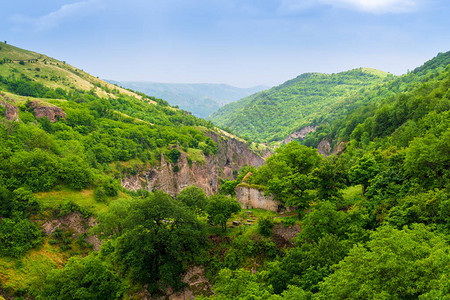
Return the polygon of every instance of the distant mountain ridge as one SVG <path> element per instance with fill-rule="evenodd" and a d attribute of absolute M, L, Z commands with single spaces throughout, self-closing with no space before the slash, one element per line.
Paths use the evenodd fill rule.
<path fill-rule="evenodd" d="M 259 92 L 250 96 L 224 106 L 211 116 L 211 120 L 217 125 L 229 129 L 238 134 L 260 142 L 269 142 L 282 140 L 292 133 L 306 126 L 315 126 L 322 122 L 324 116 L 346 113 L 351 107 L 357 93 L 363 89 L 367 89 L 395 78 L 394 75 L 378 70 L 366 68 L 361 68 L 335 74 L 311 73 L 305 73 L 280 85 L 265 91 Z M 316 121 L 320 123 L 314 125 Z"/>
<path fill-rule="evenodd" d="M 240 88 L 225 84 L 198 83 L 196 84 L 170 83 L 145 82 L 133 81 L 124 81 L 106 80 L 107 82 L 144 93 L 150 96 L 165 99 L 171 105 L 177 105 L 182 109 L 190 112 L 199 117 L 206 118 L 221 107 L 227 104 L 269 88 L 261 85 L 249 88 Z"/>

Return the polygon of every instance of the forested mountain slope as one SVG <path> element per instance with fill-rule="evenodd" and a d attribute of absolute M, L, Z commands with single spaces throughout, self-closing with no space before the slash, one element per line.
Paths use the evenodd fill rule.
<path fill-rule="evenodd" d="M 450 76 L 449 53 L 443 53 L 405 76 L 373 75 L 375 71 L 357 70 L 332 75 L 306 74 L 302 80 L 314 82 L 316 92 L 327 96 L 329 90 L 320 88 L 320 81 L 340 99 L 329 113 L 315 115 L 311 125 L 320 125 L 301 142 L 315 146 L 324 141 L 339 146 L 340 151 L 326 157 L 297 141 L 282 145 L 259 168 L 244 165 L 258 165 L 264 162 L 244 142 L 181 110 L 169 106 L 165 101 L 118 88 L 54 59 L 0 43 L 0 164 L 0 299 L 159 299 L 163 298 L 232 299 L 447 299 L 450 292 L 450 172 Z M 270 198 L 280 210 L 289 205 L 294 210 L 277 212 L 247 208 L 243 211 L 233 195 L 238 187 L 253 189 L 261 196 Z M 334 80 L 347 78 L 342 92 Z M 375 78 L 380 85 L 368 84 Z"/>
<path fill-rule="evenodd" d="M 450 294 L 450 104 L 450 75 L 449 52 L 439 55 L 414 71 L 372 91 L 377 102 L 364 105 L 349 114 L 338 117 L 328 126 L 320 126 L 305 142 L 318 141 L 331 136 L 342 143 L 341 152 L 327 157 L 320 156 L 317 150 L 294 141 L 277 149 L 264 165 L 222 185 L 222 192 L 227 193 L 234 191 L 233 186 L 246 187 L 263 191 L 285 206 L 296 206 L 301 230 L 296 236 L 295 244 L 283 251 L 279 256 L 266 259 L 266 264 L 256 272 L 250 272 L 244 254 L 240 265 L 236 268 L 236 252 L 230 251 L 223 269 L 217 274 L 214 288 L 216 293 L 211 299 L 379 299 L 447 299 Z M 276 242 L 280 239 L 276 230 L 280 216 L 258 222 L 259 235 L 271 237 L 269 241 Z M 234 249 L 241 250 L 242 245 L 235 241 Z M 288 220 L 280 220 L 284 227 Z"/>
<path fill-rule="evenodd" d="M 309 125 L 318 125 L 313 122 L 328 115 L 341 115 L 351 110 L 354 100 L 360 92 L 378 84 L 392 80 L 395 76 L 377 70 L 360 68 L 345 72 L 334 74 L 306 73 L 273 88 L 250 96 L 225 106 L 211 116 L 211 120 L 220 127 L 228 128 L 242 136 L 246 136 L 257 141 L 269 142 L 282 140 L 291 133 Z"/>
<path fill-rule="evenodd" d="M 94 224 L 100 213 L 108 210 L 108 206 L 119 199 L 134 202 L 140 195 L 149 196 L 148 190 L 161 190 L 175 195 L 187 186 L 196 185 L 198 190 L 209 195 L 217 191 L 220 178 L 233 177 L 242 165 L 261 165 L 264 160 L 250 150 L 246 142 L 216 128 L 211 123 L 193 116 L 188 112 L 170 106 L 166 101 L 114 86 L 65 63 L 41 54 L 22 49 L 0 42 L 0 293 L 36 295 L 50 270 L 60 267 L 73 255 L 87 255 L 93 248 L 98 250 L 98 238 L 87 237 L 89 228 Z M 44 270 L 44 274 L 33 273 L 29 268 Z M 166 200 L 172 197 L 165 193 Z"/>
<path fill-rule="evenodd" d="M 70 154 L 87 166 L 96 167 L 118 161 L 127 162 L 128 168 L 134 172 L 147 170 L 160 165 L 161 155 L 165 155 L 173 165 L 183 152 L 191 166 L 193 161 L 201 164 L 218 152 L 218 139 L 227 140 L 211 123 L 195 117 L 189 113 L 169 106 L 166 101 L 123 89 L 103 81 L 65 63 L 40 54 L 20 49 L 13 46 L 1 43 L 0 58 L 0 87 L 3 91 L 1 100 L 3 104 L 2 111 L 10 120 L 20 120 L 14 126 L 15 134 L 3 135 L 4 139 L 17 139 L 17 143 L 27 143 L 27 139 L 36 139 L 36 135 L 45 135 L 44 141 L 55 146 L 32 146 L 24 148 L 27 153 L 45 149 L 41 155 L 50 155 L 58 161 Z M 49 186 L 35 185 L 40 189 L 49 189 L 60 180 L 55 178 Z M 20 149 L 19 144 L 14 144 L 12 157 L 6 158 L 14 161 L 14 156 Z M 195 182 L 195 178 L 187 176 L 184 185 Z M 93 182 L 87 180 L 80 188 L 87 186 Z M 218 178 L 210 178 L 216 187 Z M 70 145 L 80 145 L 72 151 Z M 84 171 L 90 173 L 91 169 L 85 166 Z M 3 127 L 7 131 L 9 123 L 5 123 Z M 28 138 L 20 135 L 27 131 Z M 3 167 L 8 168 L 6 162 Z M 227 176 L 222 172 L 221 176 Z"/>
<path fill-rule="evenodd" d="M 107 80 L 108 82 L 138 91 L 142 92 L 149 95 L 164 99 L 172 106 L 179 106 L 180 108 L 193 113 L 196 117 L 206 118 L 221 107 L 227 104 L 268 88 L 263 86 L 258 86 L 250 88 L 239 88 L 224 84 L 186 84 L 166 83 L 144 82 L 122 81 Z"/>
<path fill-rule="evenodd" d="M 448 109 L 448 93 L 450 56 L 450 52 L 440 53 L 434 58 L 409 73 L 399 77 L 360 96 L 359 106 L 349 113 L 338 118 L 328 119 L 319 126 L 315 132 L 306 137 L 302 143 L 309 146 L 317 147 L 321 141 L 330 142 L 335 148 L 339 142 L 344 142 L 354 139 L 358 141 L 367 141 L 388 136 L 392 136 L 396 145 L 405 147 L 416 136 L 424 132 L 417 127 L 421 119 L 432 111 L 442 112 Z M 371 99 L 365 102 L 364 99 Z"/>

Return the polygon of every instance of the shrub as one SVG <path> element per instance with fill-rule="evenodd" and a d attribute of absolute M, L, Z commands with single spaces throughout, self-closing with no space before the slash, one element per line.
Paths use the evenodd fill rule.
<path fill-rule="evenodd" d="M 12 218 L 4 218 L 0 224 L 0 255 L 2 256 L 19 257 L 32 248 L 42 243 L 42 233 L 40 229 L 28 219 Z"/>
<path fill-rule="evenodd" d="M 263 236 L 268 237 L 272 235 L 272 229 L 274 225 L 272 218 L 268 217 L 263 217 L 259 219 L 257 225 L 259 235 L 260 234 Z"/>

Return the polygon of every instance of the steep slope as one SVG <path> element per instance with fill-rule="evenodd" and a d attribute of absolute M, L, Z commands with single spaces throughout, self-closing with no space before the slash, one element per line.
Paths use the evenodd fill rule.
<path fill-rule="evenodd" d="M 209 168 L 216 163 L 223 163 L 213 167 L 225 171 L 228 165 L 234 170 L 245 164 L 262 163 L 262 159 L 250 151 L 246 152 L 246 158 L 239 160 L 233 151 L 248 151 L 248 145 L 244 142 L 218 133 L 209 122 L 195 117 L 189 113 L 169 106 L 166 101 L 117 87 L 92 76 L 68 64 L 35 52 L 28 51 L 0 42 L 0 65 L 1 113 L 8 120 L 17 121 L 18 132 L 10 129 L 11 125 L 4 121 L 2 140 L 18 140 L 10 155 L 3 158 L 2 169 L 5 174 L 6 181 L 11 181 L 8 177 L 9 168 L 18 151 L 32 153 L 38 149 L 58 162 L 73 154 L 90 175 L 78 188 L 85 188 L 96 184 L 94 173 L 107 174 L 102 164 L 116 163 L 114 169 L 120 173 L 107 175 L 119 179 L 122 171 L 126 173 L 130 168 L 121 165 L 132 165 L 131 169 L 143 171 L 163 168 L 166 161 L 175 166 L 180 156 L 190 163 L 184 167 L 190 169 L 201 163 L 208 161 Z M 206 172 L 203 181 L 211 183 L 207 186 L 203 183 L 198 183 L 195 176 L 191 176 L 180 184 L 166 176 L 161 181 L 173 182 L 174 186 L 164 184 L 164 191 L 175 193 L 179 191 L 181 186 L 196 184 L 205 188 L 209 194 L 217 190 L 218 176 L 233 176 L 231 172 L 216 172 Z M 70 180 L 61 175 L 54 177 L 52 183 L 44 186 L 27 183 L 33 191 L 52 189 L 57 184 L 69 184 Z M 222 140 L 234 140 L 235 147 L 225 156 L 216 159 L 215 154 L 223 152 L 222 146 L 226 147 Z M 27 146 L 23 143 L 33 143 L 30 139 L 35 139 L 32 133 L 45 136 L 46 146 Z M 25 169 L 19 181 L 11 185 L 11 188 L 20 186 L 27 171 Z M 29 137 L 21 136 L 24 131 L 31 132 Z M 70 150 L 73 143 L 78 145 L 76 150 Z M 39 172 L 31 177 L 43 175 Z M 171 176 L 178 175 L 172 172 Z"/>
<path fill-rule="evenodd" d="M 224 84 L 183 84 L 163 83 L 145 82 L 123 81 L 120 82 L 112 80 L 106 80 L 109 82 L 123 87 L 128 88 L 153 96 L 164 99 L 174 106 L 178 106 L 182 109 L 192 112 L 196 117 L 206 118 L 221 107 L 227 104 L 268 88 L 264 86 L 258 86 L 250 88 L 239 88 Z"/>
<path fill-rule="evenodd" d="M 323 144 L 330 142 L 323 138 L 332 135 L 334 142 L 340 141 L 342 153 L 326 158 L 317 153 L 316 149 L 306 147 L 295 141 L 277 149 L 275 154 L 267 159 L 265 165 L 239 178 L 242 182 L 235 190 L 240 203 L 252 205 L 259 199 L 259 204 L 275 207 L 294 205 L 301 208 L 298 212 L 301 230 L 296 237 L 296 245 L 260 269 L 252 272 L 257 273 L 252 282 L 238 291 L 229 287 L 247 284 L 232 278 L 250 278 L 252 273 L 242 274 L 241 266 L 245 268 L 247 262 L 234 266 L 236 271 L 219 271 L 214 284 L 215 298 L 237 299 L 244 290 L 252 290 L 246 297 L 267 297 L 271 293 L 294 299 L 373 299 L 385 294 L 387 298 L 405 299 L 412 298 L 444 298 L 448 295 L 450 247 L 449 243 L 450 229 L 450 53 L 443 53 L 412 72 L 386 84 L 373 89 L 363 98 L 367 102 L 350 113 L 338 116 L 331 123 L 319 126 L 314 133 L 307 136 L 306 141 L 312 136 Z M 244 245 L 251 243 L 251 238 L 247 238 Z M 271 239 L 275 242 L 275 231 Z M 232 182 L 234 187 L 240 182 Z"/>
<path fill-rule="evenodd" d="M 291 133 L 296 131 L 307 125 L 318 125 L 312 121 L 320 117 L 337 114 L 343 114 L 350 109 L 354 98 L 360 90 L 391 80 L 395 76 L 376 70 L 362 68 L 336 74 L 306 73 L 266 91 L 261 92 L 227 105 L 212 115 L 211 120 L 219 126 L 228 128 L 242 136 L 246 136 L 254 140 L 268 142 L 281 140 L 285 138 Z"/>
<path fill-rule="evenodd" d="M 414 70 L 389 82 L 360 94 L 356 102 L 358 106 L 348 114 L 342 115 L 318 126 L 313 134 L 308 135 L 303 142 L 307 146 L 319 147 L 319 144 L 328 145 L 328 153 L 342 142 L 346 142 L 352 139 L 367 142 L 372 139 L 381 138 L 391 135 L 398 146 L 407 146 L 410 139 L 420 133 L 409 126 L 415 125 L 417 121 L 432 111 L 442 112 L 448 109 L 448 96 L 450 52 L 440 53 L 435 57 Z"/>

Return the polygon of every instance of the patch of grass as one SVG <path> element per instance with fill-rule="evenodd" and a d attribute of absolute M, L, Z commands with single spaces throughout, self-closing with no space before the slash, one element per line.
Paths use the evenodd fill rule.
<path fill-rule="evenodd" d="M 60 190 L 56 190 L 48 192 L 37 193 L 36 195 L 39 203 L 44 209 L 49 208 L 57 208 L 61 205 L 68 202 L 73 202 L 91 212 L 97 214 L 102 211 L 106 210 L 108 206 L 108 202 L 113 201 L 119 198 L 128 198 L 132 196 L 119 191 L 118 197 L 109 198 L 107 202 L 99 202 L 95 201 L 94 196 L 94 190 L 92 189 L 77 191 L 71 190 L 67 188 L 63 188 Z"/>
<path fill-rule="evenodd" d="M 356 186 L 352 186 L 345 188 L 347 189 L 342 190 L 343 194 L 344 202 L 344 204 L 349 205 L 350 205 L 360 200 L 364 200 L 365 198 L 362 194 L 362 186 L 360 185 L 354 185 Z"/>
<path fill-rule="evenodd" d="M 206 160 L 203 154 L 203 151 L 199 149 L 188 148 L 187 154 L 190 159 L 198 165 L 201 165 L 206 164 Z"/>
<path fill-rule="evenodd" d="M 17 259 L 9 258 L 0 258 L 0 280 L 2 287 L 5 291 L 19 293 L 27 291 L 33 294 L 40 290 L 42 287 L 46 276 L 53 268 L 61 267 L 68 258 L 67 254 L 60 252 L 57 247 L 50 245 L 47 240 L 40 248 L 31 250 L 22 258 Z"/>

